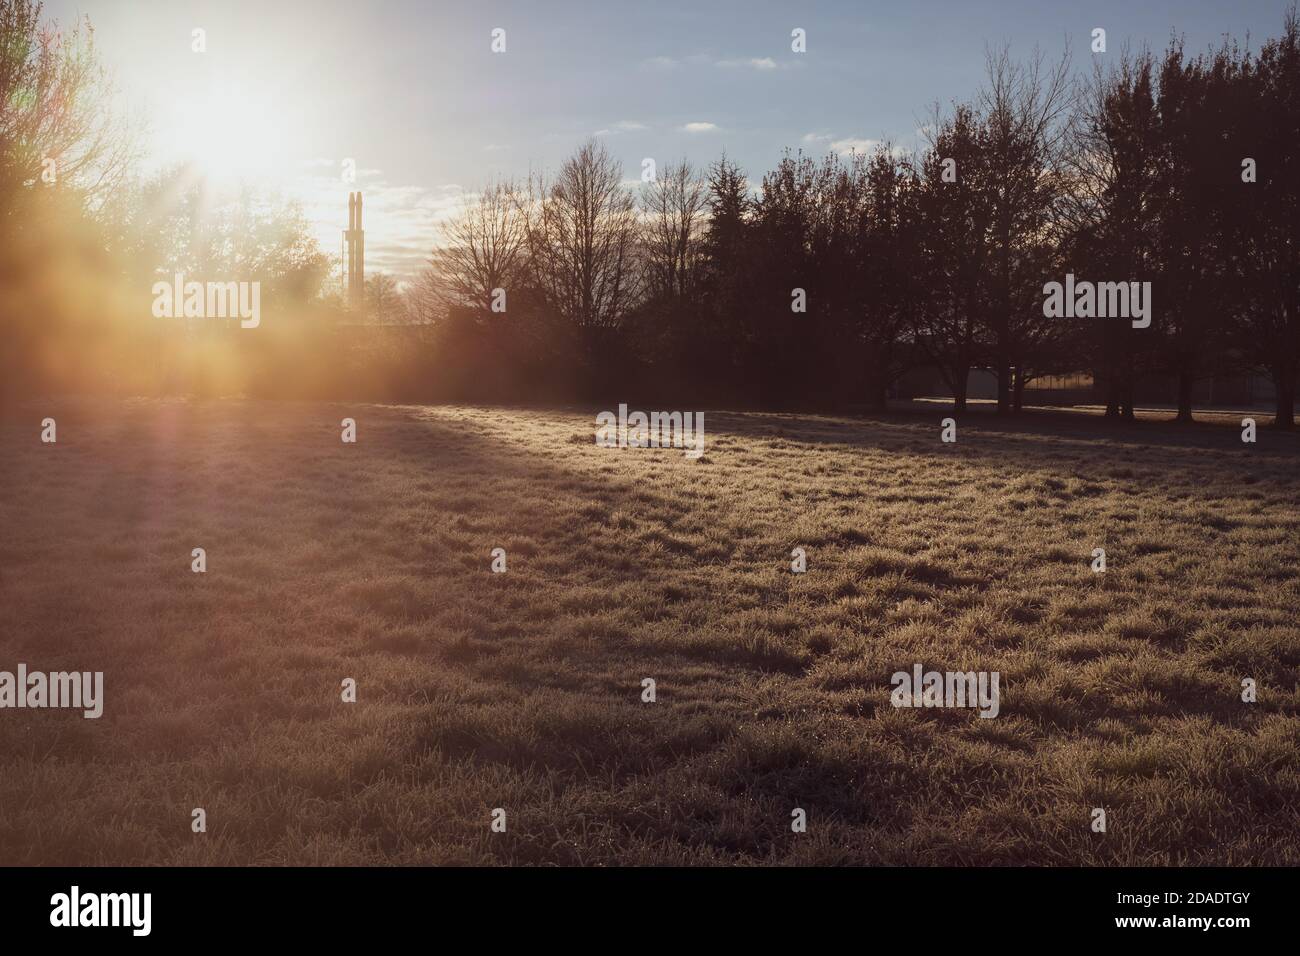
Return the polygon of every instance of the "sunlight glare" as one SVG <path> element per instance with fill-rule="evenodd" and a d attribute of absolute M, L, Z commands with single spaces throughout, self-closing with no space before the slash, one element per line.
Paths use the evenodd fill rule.
<path fill-rule="evenodd" d="M 288 156 L 287 145 L 282 135 L 283 126 L 275 122 L 273 115 L 275 107 L 264 89 L 237 83 L 222 83 L 209 90 L 203 98 L 187 102 L 172 133 L 164 135 L 167 144 L 181 159 L 191 161 L 213 182 L 227 184 L 242 180 L 274 178 L 276 173 L 283 173 Z"/>

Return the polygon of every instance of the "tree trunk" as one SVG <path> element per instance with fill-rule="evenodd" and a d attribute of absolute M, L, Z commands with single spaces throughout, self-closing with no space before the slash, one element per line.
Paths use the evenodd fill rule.
<path fill-rule="evenodd" d="M 1006 416 L 1011 410 L 1010 388 L 1011 384 L 1011 369 L 1006 363 L 999 361 L 997 372 L 997 414 Z"/>
<path fill-rule="evenodd" d="M 1026 383 L 1023 367 L 1017 365 L 1015 372 L 1012 401 L 1013 403 L 1013 409 L 1016 414 L 1022 413 L 1023 407 L 1023 400 Z"/>
<path fill-rule="evenodd" d="M 958 368 L 953 380 L 954 400 L 954 413 L 965 413 L 967 406 L 967 400 L 969 368 Z"/>
<path fill-rule="evenodd" d="M 1189 372 L 1184 371 L 1179 373 L 1178 382 L 1178 404 L 1176 421 L 1189 423 L 1193 421 L 1192 411 L 1194 378 Z"/>
<path fill-rule="evenodd" d="M 1121 401 L 1120 414 L 1123 421 L 1131 422 L 1135 421 L 1135 412 L 1133 394 L 1133 388 L 1131 383 L 1127 383 L 1124 389 L 1123 397 Z"/>
<path fill-rule="evenodd" d="M 1128 422 L 1135 422 L 1135 391 L 1136 385 L 1132 357 L 1128 356 L 1121 364 L 1121 419 Z"/>
<path fill-rule="evenodd" d="M 1115 370 L 1111 368 L 1108 372 L 1106 384 L 1107 404 L 1105 418 L 1111 420 L 1118 419 L 1120 415 L 1120 393 L 1119 376 Z"/>

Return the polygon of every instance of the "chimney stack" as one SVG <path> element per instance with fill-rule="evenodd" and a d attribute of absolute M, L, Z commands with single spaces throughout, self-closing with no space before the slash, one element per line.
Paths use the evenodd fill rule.
<path fill-rule="evenodd" d="M 364 308 L 364 235 L 362 215 L 362 196 L 359 191 L 348 195 L 348 228 L 344 234 L 346 250 L 346 296 L 349 307 L 353 312 L 360 313 Z"/>

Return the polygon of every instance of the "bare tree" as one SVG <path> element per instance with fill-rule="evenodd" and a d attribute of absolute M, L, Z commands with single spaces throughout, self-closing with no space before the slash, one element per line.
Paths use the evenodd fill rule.
<path fill-rule="evenodd" d="M 1051 254 L 1050 232 L 1065 189 L 1064 163 L 1069 142 L 1070 112 L 1074 102 L 1068 53 L 1050 67 L 1038 50 L 1023 64 L 1012 60 L 1006 47 L 987 53 L 987 84 L 978 103 L 986 133 L 984 154 L 990 203 L 987 317 L 994 364 L 998 379 L 998 411 L 1004 413 L 1018 407 L 1022 391 L 1041 346 L 1061 329 L 1036 307 Z"/>
<path fill-rule="evenodd" d="M 621 168 L 602 145 L 592 139 L 564 163 L 554 181 L 548 184 L 540 178 L 531 183 L 527 233 L 532 275 L 550 308 L 582 330 L 617 329 L 638 298 L 640 290 L 635 266 L 638 224 L 633 193 L 622 183 Z"/>
<path fill-rule="evenodd" d="M 703 241 L 708 209 L 708 188 L 684 158 L 681 163 L 667 167 L 662 174 L 642 187 L 641 204 L 646 215 L 645 240 L 647 278 L 651 294 L 680 299 L 694 291 L 703 257 Z"/>
<path fill-rule="evenodd" d="M 402 296 L 406 323 L 413 325 L 429 325 L 437 322 L 445 316 L 440 295 L 440 288 L 436 277 L 432 269 L 426 268 L 414 277 L 404 290 Z"/>
<path fill-rule="evenodd" d="M 443 227 L 442 243 L 432 254 L 428 267 L 417 280 L 411 293 L 420 314 L 444 316 L 450 307 L 488 311 L 496 289 L 509 290 L 523 284 L 527 259 L 526 214 L 514 183 L 492 183 L 468 201 Z"/>
<path fill-rule="evenodd" d="M 375 324 L 385 325 L 402 324 L 403 302 L 395 279 L 387 273 L 376 272 L 366 278 L 366 311 L 371 322 Z"/>

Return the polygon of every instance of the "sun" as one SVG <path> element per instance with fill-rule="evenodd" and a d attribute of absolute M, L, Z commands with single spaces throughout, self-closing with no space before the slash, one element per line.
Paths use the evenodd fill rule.
<path fill-rule="evenodd" d="M 163 132 L 163 145 L 181 161 L 192 163 L 214 184 L 274 180 L 284 173 L 292 151 L 285 134 L 288 124 L 276 122 L 277 107 L 263 87 L 227 79 L 213 84 L 201 93 L 178 104 L 178 117 L 170 130 Z"/>

